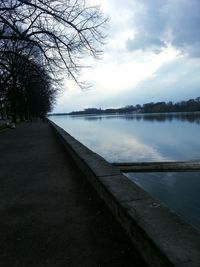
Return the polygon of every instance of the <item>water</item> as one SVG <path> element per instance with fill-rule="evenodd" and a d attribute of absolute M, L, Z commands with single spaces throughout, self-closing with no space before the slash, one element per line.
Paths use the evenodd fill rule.
<path fill-rule="evenodd" d="M 136 183 L 146 191 L 150 193 L 154 197 L 160 200 L 166 204 L 173 210 L 181 216 L 184 220 L 200 229 L 200 196 L 199 192 L 200 188 L 200 172 L 151 172 L 149 173 L 127 173 L 126 176 Z"/>
<path fill-rule="evenodd" d="M 84 116 L 53 116 L 49 118 L 77 139 L 110 162 L 133 162 L 156 161 L 171 161 L 194 160 L 200 160 L 200 113 L 190 114 L 182 114 L 166 114 L 124 115 Z M 177 173 L 173 172 L 155 172 L 153 173 L 131 173 L 127 174 L 128 178 L 136 182 L 153 196 L 164 202 L 172 209 L 182 216 L 188 222 L 200 228 L 200 172 L 181 172 Z"/>
<path fill-rule="evenodd" d="M 199 113 L 195 115 L 196 116 L 175 114 L 171 115 L 148 115 L 144 116 L 140 115 L 126 115 L 119 116 L 115 115 L 103 116 L 55 116 L 51 117 L 52 120 L 72 135 L 91 149 L 101 155 L 110 162 L 155 161 L 195 160 L 200 159 L 200 115 Z"/>

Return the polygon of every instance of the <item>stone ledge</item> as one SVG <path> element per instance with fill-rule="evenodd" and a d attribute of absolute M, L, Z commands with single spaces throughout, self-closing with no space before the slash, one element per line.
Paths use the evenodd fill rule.
<path fill-rule="evenodd" d="M 152 198 L 149 194 L 132 182 L 126 177 L 120 173 L 118 169 L 114 167 L 99 155 L 93 152 L 51 121 L 49 121 L 58 136 L 78 166 L 115 216 L 127 233 L 133 243 L 138 249 L 150 267 L 158 267 L 172 266 L 181 267 L 200 267 L 200 232 L 196 229 L 181 220 L 178 215 L 169 210 L 164 204 Z"/>

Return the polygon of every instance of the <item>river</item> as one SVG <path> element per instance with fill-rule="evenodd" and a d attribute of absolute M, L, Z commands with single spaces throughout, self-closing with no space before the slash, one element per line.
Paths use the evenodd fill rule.
<path fill-rule="evenodd" d="M 104 157 L 108 162 L 129 162 L 164 161 L 200 160 L 200 113 L 172 113 L 170 114 L 137 114 L 115 115 L 99 115 L 77 116 L 70 116 L 66 115 L 60 116 L 51 116 L 50 119 L 92 150 Z M 128 178 L 135 182 L 154 197 L 164 202 L 173 210 L 184 218 L 184 220 L 200 228 L 200 172 L 154 172 L 150 173 L 130 173 L 126 174 Z"/>

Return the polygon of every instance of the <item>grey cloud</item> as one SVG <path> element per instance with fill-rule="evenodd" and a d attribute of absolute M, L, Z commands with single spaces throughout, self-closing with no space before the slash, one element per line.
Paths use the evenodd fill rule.
<path fill-rule="evenodd" d="M 130 50 L 148 50 L 150 49 L 156 53 L 157 53 L 161 52 L 162 48 L 166 46 L 166 45 L 163 41 L 158 38 L 150 36 L 144 36 L 138 35 L 137 38 L 134 39 L 134 41 L 129 39 L 127 42 L 127 48 Z"/>
<path fill-rule="evenodd" d="M 170 0 L 168 6 L 169 20 L 169 24 L 171 31 L 172 35 L 171 44 L 183 52 L 188 54 L 194 57 L 200 57 L 200 31 L 199 27 L 200 23 L 200 0 L 192 0 L 188 1 L 184 0 L 180 0 L 175 3 L 173 13 L 169 13 L 170 5 L 172 6 L 173 4 L 172 0 Z"/>
<path fill-rule="evenodd" d="M 139 11 L 134 13 L 133 18 L 133 25 L 136 29 L 137 32 L 133 39 L 129 39 L 127 42 L 127 48 L 130 50 L 151 50 L 155 52 L 160 52 L 166 45 L 164 37 L 165 31 L 166 19 L 165 12 L 163 12 L 165 2 L 160 0 L 150 1 L 141 0 L 140 3 L 140 7 Z"/>
<path fill-rule="evenodd" d="M 170 44 L 178 49 L 184 53 L 187 53 L 195 57 L 200 57 L 200 27 L 199 29 L 200 22 L 200 0 L 175 0 L 161 0 L 149 1 L 141 0 L 141 7 L 139 12 L 134 14 L 132 20 L 132 25 L 136 28 L 137 32 L 135 36 L 127 41 L 127 49 L 131 51 L 140 49 L 142 50 L 161 51 L 168 44 Z"/>

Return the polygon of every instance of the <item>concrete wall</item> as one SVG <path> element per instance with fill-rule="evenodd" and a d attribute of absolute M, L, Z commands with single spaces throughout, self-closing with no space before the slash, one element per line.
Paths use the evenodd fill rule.
<path fill-rule="evenodd" d="M 49 121 L 59 138 L 78 166 L 101 197 L 125 230 L 133 243 L 138 249 L 149 265 L 153 267 L 166 267 L 170 266 L 185 267 L 200 267 L 200 232 L 196 229 L 182 221 L 176 214 L 171 211 L 162 203 L 154 199 L 146 192 L 132 182 L 126 177 L 115 167 L 114 167 L 97 154 L 93 152 L 86 147 L 71 136 L 61 128 Z"/>

